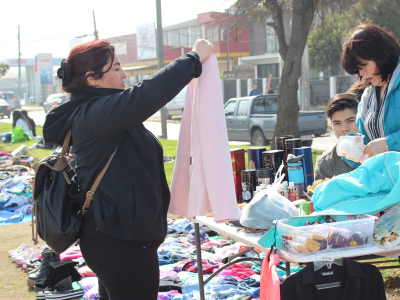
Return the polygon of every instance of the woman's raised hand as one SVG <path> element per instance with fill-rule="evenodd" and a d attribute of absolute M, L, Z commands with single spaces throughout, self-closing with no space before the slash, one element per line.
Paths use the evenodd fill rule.
<path fill-rule="evenodd" d="M 192 51 L 195 51 L 198 55 L 200 59 L 201 63 L 205 62 L 209 57 L 212 52 L 214 51 L 214 47 L 211 42 L 208 41 L 203 39 L 198 39 L 195 43 L 192 49 Z"/>

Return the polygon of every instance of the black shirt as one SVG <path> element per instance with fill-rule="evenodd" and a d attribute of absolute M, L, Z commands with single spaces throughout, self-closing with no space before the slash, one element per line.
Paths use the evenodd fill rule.
<path fill-rule="evenodd" d="M 386 298 L 382 276 L 376 266 L 368 264 L 359 263 L 344 257 L 344 265 L 340 266 L 333 264 L 330 270 L 326 266 L 314 272 L 314 264 L 310 263 L 302 270 L 290 276 L 284 280 L 281 286 L 281 300 L 382 300 Z M 318 290 L 316 286 L 324 283 L 343 282 L 343 286 L 326 289 Z M 327 275 L 327 273 L 334 271 L 332 275 Z"/>

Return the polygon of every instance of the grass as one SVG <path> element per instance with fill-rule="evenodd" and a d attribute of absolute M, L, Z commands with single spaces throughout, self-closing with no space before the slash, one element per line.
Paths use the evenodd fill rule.
<path fill-rule="evenodd" d="M 41 107 L 41 105 L 39 104 L 27 104 L 29 105 L 25 105 L 23 106 L 32 107 Z"/>

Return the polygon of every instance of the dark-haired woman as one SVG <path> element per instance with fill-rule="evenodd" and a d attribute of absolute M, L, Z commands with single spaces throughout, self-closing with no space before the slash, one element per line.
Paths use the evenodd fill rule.
<path fill-rule="evenodd" d="M 125 90 L 124 80 L 127 76 L 121 67 L 119 58 L 115 53 L 113 45 L 106 41 L 100 40 L 79 45 L 72 49 L 67 60 L 63 61 L 57 73 L 62 80 L 63 91 L 71 93 L 71 100 L 50 111 L 47 116 L 43 131 L 46 142 L 61 146 L 68 131 L 72 128 L 73 150 L 77 166 L 76 171 L 81 190 L 88 191 L 114 151 L 118 149 L 99 186 L 95 193 L 94 198 L 85 217 L 80 236 L 80 248 L 87 264 L 96 274 L 99 279 L 99 299 L 157 299 L 159 279 L 158 247 L 165 239 L 167 228 L 167 213 L 170 200 L 170 194 L 164 170 L 162 146 L 156 138 L 141 124 L 172 99 L 194 78 L 199 77 L 202 71 L 202 64 L 209 56 L 213 50 L 213 46 L 205 40 L 197 40 L 192 51 L 174 61 L 147 79 L 133 87 Z"/>
<path fill-rule="evenodd" d="M 344 69 L 351 74 L 357 74 L 364 84 L 366 85 L 358 88 L 365 88 L 358 108 L 357 117 L 357 124 L 361 133 L 365 135 L 365 153 L 371 156 L 388 151 L 400 151 L 400 66 L 399 62 L 400 56 L 400 46 L 396 39 L 384 29 L 378 26 L 369 24 L 361 24 L 352 31 L 349 37 L 343 45 L 343 49 L 341 61 Z"/>
<path fill-rule="evenodd" d="M 29 121 L 22 112 L 23 111 L 18 110 L 14 110 L 12 114 L 12 121 L 13 121 L 12 125 L 13 129 L 18 126 L 20 125 L 25 132 L 28 133 L 31 138 L 32 138 L 36 135 L 33 132 L 34 126 L 33 128 Z"/>
<path fill-rule="evenodd" d="M 33 136 L 34 138 L 36 135 L 36 128 L 35 128 L 36 126 L 35 121 L 31 118 L 29 116 L 27 111 L 25 110 L 21 110 L 21 113 L 24 119 L 27 123 L 29 123 L 30 126 L 29 127 L 31 128 Z"/>

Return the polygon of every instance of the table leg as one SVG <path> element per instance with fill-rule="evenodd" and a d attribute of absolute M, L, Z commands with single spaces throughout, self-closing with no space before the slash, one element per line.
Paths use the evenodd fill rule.
<path fill-rule="evenodd" d="M 205 300 L 204 287 L 203 272 L 202 267 L 201 245 L 200 237 L 199 224 L 199 223 L 194 223 L 195 229 L 195 237 L 196 245 L 197 263 L 199 287 L 200 295 L 200 300 Z"/>

